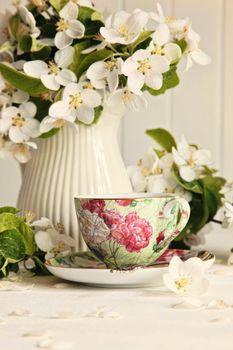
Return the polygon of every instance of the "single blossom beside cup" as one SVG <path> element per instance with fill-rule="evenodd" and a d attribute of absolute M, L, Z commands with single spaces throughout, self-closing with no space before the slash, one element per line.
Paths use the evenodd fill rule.
<path fill-rule="evenodd" d="M 209 285 L 209 281 L 205 278 L 204 274 L 207 269 L 214 263 L 214 259 L 210 261 L 206 262 L 203 261 L 199 258 L 194 257 L 189 259 L 183 262 L 178 256 L 175 256 L 171 259 L 168 270 L 168 273 L 163 275 L 163 280 L 166 287 L 177 294 L 186 295 L 188 294 L 193 296 L 200 295 L 204 294 L 208 289 Z"/>
<path fill-rule="evenodd" d="M 75 247 L 75 240 L 62 232 L 63 230 L 62 226 L 58 224 L 56 228 L 48 218 L 42 217 L 41 219 L 33 222 L 32 226 L 38 229 L 35 235 L 35 241 L 38 247 L 44 252 L 46 252 L 45 259 L 47 260 L 57 255 L 62 254 L 66 254 L 70 251 L 72 247 Z"/>

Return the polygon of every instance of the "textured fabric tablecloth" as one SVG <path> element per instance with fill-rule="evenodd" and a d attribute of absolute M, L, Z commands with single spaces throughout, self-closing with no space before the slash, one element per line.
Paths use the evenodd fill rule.
<path fill-rule="evenodd" d="M 52 277 L 23 278 L 21 282 L 0 281 L 0 339 L 1 349 L 5 350 L 62 349 L 92 350 L 147 349 L 167 349 L 192 350 L 197 349 L 224 350 L 233 348 L 233 267 L 214 264 L 209 273 L 210 287 L 208 293 L 200 299 L 202 306 L 186 309 L 182 298 L 170 292 L 164 287 L 128 289 L 98 289 L 65 282 Z"/>

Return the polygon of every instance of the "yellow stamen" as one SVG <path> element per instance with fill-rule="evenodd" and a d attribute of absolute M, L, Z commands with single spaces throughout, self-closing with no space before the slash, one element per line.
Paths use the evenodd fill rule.
<path fill-rule="evenodd" d="M 58 74 L 60 70 L 60 69 L 55 62 L 51 61 L 49 61 L 49 73 L 52 74 Z"/>
<path fill-rule="evenodd" d="M 66 122 L 62 119 L 57 119 L 55 123 L 54 122 L 55 128 L 60 128 L 64 127 L 65 123 Z"/>
<path fill-rule="evenodd" d="M 81 95 L 80 94 L 76 94 L 74 95 L 70 95 L 70 100 L 69 104 L 74 108 L 77 109 L 83 102 L 81 98 Z"/>
<path fill-rule="evenodd" d="M 174 21 L 175 23 L 176 18 L 173 16 L 167 16 L 166 18 L 166 22 L 172 24 Z"/>
<path fill-rule="evenodd" d="M 84 89 L 90 89 L 94 90 L 94 86 L 89 82 L 86 82 L 83 86 Z"/>
<path fill-rule="evenodd" d="M 129 29 L 127 25 L 125 24 L 121 24 L 120 26 L 119 24 L 118 31 L 121 35 L 122 36 L 126 39 L 128 39 L 129 35 Z"/>
<path fill-rule="evenodd" d="M 56 24 L 57 29 L 55 30 L 60 31 L 64 31 L 68 29 L 69 27 L 69 23 L 68 21 L 64 19 L 60 19 Z"/>
<path fill-rule="evenodd" d="M 12 118 L 12 126 L 15 126 L 20 128 L 21 127 L 24 125 L 25 119 L 19 114 L 16 115 L 16 116 Z"/>
<path fill-rule="evenodd" d="M 128 102 L 132 100 L 133 99 L 133 95 L 129 90 L 125 90 L 122 98 L 124 102 Z"/>
<path fill-rule="evenodd" d="M 177 287 L 178 290 L 184 290 L 184 291 L 186 290 L 189 283 L 189 280 L 187 278 L 183 277 L 181 277 L 181 278 L 175 281 L 175 283 Z"/>
<path fill-rule="evenodd" d="M 143 61 L 138 61 L 139 65 L 138 69 L 137 67 L 138 71 L 139 71 L 143 74 L 145 75 L 151 68 L 148 57 L 147 59 L 141 60 Z"/>
<path fill-rule="evenodd" d="M 105 64 L 106 68 L 110 71 L 113 71 L 115 67 L 116 69 L 117 67 L 117 65 L 115 61 L 114 61 L 108 60 L 110 61 L 106 61 Z"/>

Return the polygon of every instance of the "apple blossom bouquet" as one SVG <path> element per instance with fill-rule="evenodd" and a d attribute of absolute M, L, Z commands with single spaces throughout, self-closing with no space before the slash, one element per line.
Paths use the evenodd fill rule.
<path fill-rule="evenodd" d="M 146 134 L 152 138 L 160 148 L 153 148 L 139 161 L 137 166 L 132 166 L 128 167 L 128 173 L 130 177 L 134 192 L 175 193 L 189 201 L 191 212 L 190 218 L 185 228 L 172 244 L 176 247 L 192 246 L 203 243 L 203 238 L 202 233 L 208 230 L 208 223 L 213 222 L 221 224 L 225 228 L 233 228 L 233 207 L 232 202 L 229 198 L 229 193 L 233 191 L 233 184 L 227 184 L 225 179 L 217 175 L 218 171 L 211 167 L 211 153 L 207 150 L 198 148 L 198 146 L 188 143 L 184 137 L 177 143 L 173 136 L 165 129 L 152 129 L 146 131 Z M 224 216 L 222 221 L 214 219 L 220 208 L 224 209 Z"/>
<path fill-rule="evenodd" d="M 90 126 L 98 121 L 105 106 L 115 107 L 119 105 L 134 110 L 146 107 L 147 103 L 144 95 L 146 91 L 155 96 L 163 93 L 168 89 L 173 88 L 180 82 L 176 70 L 181 59 L 187 59 L 186 69 L 190 68 L 194 62 L 203 65 L 209 64 L 210 58 L 199 47 L 200 37 L 192 28 L 189 18 L 178 19 L 165 16 L 160 4 L 155 11 L 148 13 L 137 8 L 131 13 L 120 11 L 115 13 L 106 18 L 94 8 L 91 0 L 29 0 L 27 7 L 18 3 L 15 14 L 9 16 L 6 32 L 6 40 L 0 47 L 0 155 L 11 154 L 20 162 L 25 163 L 30 159 L 30 149 L 37 147 L 33 140 L 38 137 L 44 138 L 52 136 L 58 132 L 67 124 L 78 129 L 80 123 Z"/>

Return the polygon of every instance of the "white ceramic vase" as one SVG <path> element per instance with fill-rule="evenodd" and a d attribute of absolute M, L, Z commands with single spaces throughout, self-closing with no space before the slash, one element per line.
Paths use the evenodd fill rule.
<path fill-rule="evenodd" d="M 77 243 L 77 249 L 82 250 L 85 246 L 78 232 L 78 224 L 75 212 L 74 203 L 74 197 L 80 195 L 120 193 L 129 193 L 133 191 L 121 156 L 117 139 L 117 132 L 121 114 L 119 111 L 115 113 L 105 108 L 98 123 L 89 127 L 80 124 L 79 133 L 73 128 L 69 126 L 64 127 L 58 134 L 51 138 L 38 140 L 38 150 L 33 151 L 32 159 L 23 168 L 22 184 L 18 200 L 18 207 L 24 211 L 29 210 L 35 212 L 37 218 L 44 216 L 48 217 L 55 223 L 63 223 L 66 233 L 74 237 Z"/>

